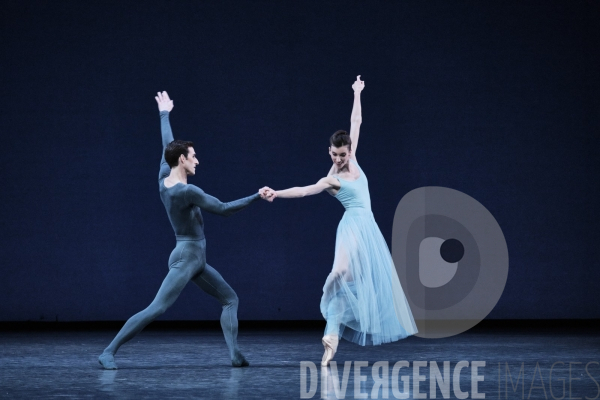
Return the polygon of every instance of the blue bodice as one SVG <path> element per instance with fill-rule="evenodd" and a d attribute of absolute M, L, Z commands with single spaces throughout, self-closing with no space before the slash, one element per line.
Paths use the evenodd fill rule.
<path fill-rule="evenodd" d="M 370 197 L 367 178 L 364 172 L 356 162 L 350 159 L 350 162 L 358 168 L 360 174 L 359 178 L 353 181 L 345 180 L 336 175 L 332 175 L 339 180 L 341 186 L 340 189 L 335 197 L 342 203 L 346 210 L 356 208 L 361 208 L 370 211 L 371 207 Z"/>

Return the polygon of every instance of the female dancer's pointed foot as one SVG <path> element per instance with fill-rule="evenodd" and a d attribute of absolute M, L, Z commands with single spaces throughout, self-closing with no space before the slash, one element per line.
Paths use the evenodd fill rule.
<path fill-rule="evenodd" d="M 250 365 L 248 361 L 245 358 L 242 353 L 239 352 L 238 351 L 232 359 L 232 366 L 235 367 L 246 367 Z"/>
<path fill-rule="evenodd" d="M 114 360 L 114 356 L 112 354 L 108 353 L 103 353 L 99 356 L 98 360 L 104 369 L 110 370 L 114 370 L 118 369 L 118 368 Z"/>
<path fill-rule="evenodd" d="M 321 364 L 323 366 L 327 366 L 334 356 L 337 350 L 339 340 L 338 336 L 334 335 L 327 335 L 322 338 L 322 343 L 325 349 Z"/>

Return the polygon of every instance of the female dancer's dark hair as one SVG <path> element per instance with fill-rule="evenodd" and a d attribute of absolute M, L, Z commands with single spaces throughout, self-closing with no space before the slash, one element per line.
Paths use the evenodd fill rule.
<path fill-rule="evenodd" d="M 342 130 L 337 130 L 330 138 L 330 145 L 337 148 L 340 148 L 344 146 L 348 146 L 348 148 L 351 152 L 351 146 L 352 142 L 350 137 L 346 131 Z"/>
<path fill-rule="evenodd" d="M 169 167 L 173 168 L 177 166 L 179 161 L 179 156 L 184 155 L 187 159 L 189 151 L 189 147 L 194 147 L 193 142 L 189 141 L 178 140 L 174 140 L 166 146 L 164 154 L 165 160 L 169 166 Z"/>

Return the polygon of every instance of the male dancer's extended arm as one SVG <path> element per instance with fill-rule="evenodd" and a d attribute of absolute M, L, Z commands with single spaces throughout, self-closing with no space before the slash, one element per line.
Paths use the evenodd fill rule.
<path fill-rule="evenodd" d="M 162 149 L 163 147 L 158 180 L 159 182 L 169 176 L 170 172 L 170 168 L 165 159 L 164 153 L 167 145 L 174 140 L 169 120 L 169 111 L 160 111 L 161 127 L 162 145 Z"/>
<path fill-rule="evenodd" d="M 259 193 L 240 199 L 230 202 L 224 203 L 212 196 L 206 193 L 201 189 L 196 186 L 188 184 L 185 191 L 186 200 L 202 209 L 212 213 L 224 216 L 229 216 L 243 209 L 256 200 L 260 198 L 260 194 Z"/>

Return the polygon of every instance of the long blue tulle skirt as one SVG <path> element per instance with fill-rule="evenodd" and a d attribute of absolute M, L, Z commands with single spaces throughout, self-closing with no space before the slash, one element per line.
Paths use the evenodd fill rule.
<path fill-rule="evenodd" d="M 327 322 L 325 334 L 333 334 L 360 345 L 376 345 L 396 341 L 418 332 L 405 295 L 398 278 L 390 252 L 370 210 L 363 208 L 348 208 L 339 224 L 337 232 L 334 264 L 324 286 L 320 309 Z"/>

